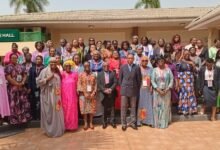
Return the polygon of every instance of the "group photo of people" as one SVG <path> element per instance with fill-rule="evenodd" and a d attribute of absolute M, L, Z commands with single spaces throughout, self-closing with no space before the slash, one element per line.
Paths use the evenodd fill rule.
<path fill-rule="evenodd" d="M 140 127 L 144 127 L 166 129 L 172 122 L 172 117 L 173 109 L 179 115 L 189 116 L 198 114 L 198 102 L 202 98 L 202 107 L 205 113 L 211 113 L 210 121 L 215 121 L 220 105 L 220 39 L 215 39 L 213 47 L 207 47 L 204 41 L 195 37 L 189 38 L 189 43 L 184 45 L 181 41 L 181 35 L 176 34 L 168 41 L 162 39 L 152 39 L 147 37 L 139 37 L 135 34 L 130 41 L 105 40 L 104 41 L 96 40 L 94 36 L 89 38 L 87 43 L 81 37 L 68 41 L 64 38 L 60 39 L 59 44 L 49 40 L 45 42 L 39 41 L 35 43 L 35 49 L 32 53 L 29 47 L 19 47 L 17 43 L 11 43 L 11 50 L 2 57 L 0 68 L 0 125 L 10 124 L 15 126 L 27 123 L 33 120 L 40 120 L 40 126 L 48 137 L 60 137 L 67 131 L 75 131 L 80 128 L 86 131 L 95 129 L 94 121 L 94 117 L 98 117 L 102 118 L 102 129 L 110 127 L 117 129 L 116 115 L 120 114 L 121 125 L 120 127 L 122 131 L 126 131 L 128 127 L 136 130 Z M 79 127 L 79 120 L 83 121 L 82 127 Z M 54 45 L 60 45 L 56 48 Z"/>

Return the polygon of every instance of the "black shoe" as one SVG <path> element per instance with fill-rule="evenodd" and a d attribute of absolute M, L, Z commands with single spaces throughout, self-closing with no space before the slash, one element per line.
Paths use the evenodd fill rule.
<path fill-rule="evenodd" d="M 138 129 L 137 125 L 133 124 L 129 126 L 131 127 L 131 128 L 135 130 L 139 130 Z"/>
<path fill-rule="evenodd" d="M 102 128 L 105 129 L 107 128 L 107 124 L 105 123 L 104 122 Z"/>
<path fill-rule="evenodd" d="M 117 128 L 116 124 L 115 123 L 111 123 L 111 125 L 113 128 Z"/>
<path fill-rule="evenodd" d="M 125 131 L 126 131 L 127 127 L 128 126 L 122 126 L 122 130 Z"/>

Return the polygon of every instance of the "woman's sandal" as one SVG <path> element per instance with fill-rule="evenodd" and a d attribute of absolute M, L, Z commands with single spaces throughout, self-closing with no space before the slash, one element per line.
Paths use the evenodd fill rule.
<path fill-rule="evenodd" d="M 84 131 L 88 130 L 88 126 L 85 126 L 83 127 Z"/>
<path fill-rule="evenodd" d="M 211 117 L 211 121 L 216 121 L 216 118 L 215 117 Z"/>
<path fill-rule="evenodd" d="M 91 126 L 90 124 L 90 129 L 94 130 L 94 126 L 93 125 Z"/>

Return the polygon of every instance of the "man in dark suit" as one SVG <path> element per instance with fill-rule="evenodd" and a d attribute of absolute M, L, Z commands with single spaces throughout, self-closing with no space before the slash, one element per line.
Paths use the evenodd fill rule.
<path fill-rule="evenodd" d="M 65 52 L 66 48 L 65 47 L 67 43 L 66 39 L 60 39 L 60 47 L 56 48 L 56 54 L 60 56 L 63 56 L 61 55 Z"/>
<path fill-rule="evenodd" d="M 114 106 L 116 94 L 116 89 L 115 89 L 117 84 L 117 80 L 116 76 L 114 72 L 109 71 L 109 64 L 106 62 L 104 62 L 103 65 L 103 71 L 102 71 L 99 73 L 98 74 L 97 81 L 98 79 L 97 83 L 99 95 L 100 100 L 101 99 L 104 109 L 103 124 L 103 128 L 104 130 L 107 126 L 107 118 L 110 117 L 110 122 L 113 128 L 116 128 L 115 117 L 115 110 Z"/>
<path fill-rule="evenodd" d="M 134 129 L 137 129 L 137 125 L 136 123 L 137 119 L 136 112 L 137 99 L 138 97 L 141 84 L 142 77 L 141 76 L 141 72 L 139 67 L 132 62 L 134 62 L 134 58 L 133 54 L 128 54 L 127 59 L 128 64 L 122 66 L 120 70 L 119 81 L 120 86 L 121 84 L 121 117 L 122 129 L 124 132 L 127 128 L 127 124 L 126 116 L 127 112 L 128 102 L 130 103 L 131 111 L 130 116 L 131 120 L 128 124 L 128 125 Z"/>

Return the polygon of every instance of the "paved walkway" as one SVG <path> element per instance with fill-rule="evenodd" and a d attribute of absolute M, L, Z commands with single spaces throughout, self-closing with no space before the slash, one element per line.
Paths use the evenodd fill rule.
<path fill-rule="evenodd" d="M 145 126 L 138 129 L 138 131 L 128 128 L 127 132 L 122 132 L 121 127 L 122 126 L 118 126 L 117 129 L 114 129 L 109 126 L 107 129 L 103 130 L 101 126 L 97 126 L 94 131 L 88 130 L 89 131 L 84 131 L 81 129 L 75 132 L 68 132 L 63 136 L 59 138 L 48 138 L 39 128 L 33 129 L 27 129 L 25 132 L 11 137 L 0 139 L 0 150 L 112 150 L 169 150 L 220 150 L 220 121 L 213 122 L 205 121 L 197 121 L 195 122 L 177 122 L 172 124 L 169 128 L 164 130 L 160 129 L 156 129 Z"/>

